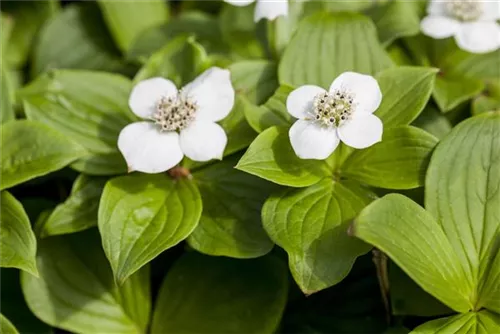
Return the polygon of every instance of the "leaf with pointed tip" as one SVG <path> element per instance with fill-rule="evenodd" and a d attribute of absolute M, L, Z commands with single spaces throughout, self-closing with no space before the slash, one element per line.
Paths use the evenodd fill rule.
<path fill-rule="evenodd" d="M 496 314 L 484 310 L 479 312 L 470 312 L 454 316 L 432 320 L 414 329 L 410 334 L 431 334 L 442 333 L 465 334 L 481 334 L 500 333 L 500 316 Z"/>
<path fill-rule="evenodd" d="M 425 207 L 434 217 L 443 229 L 460 261 L 468 280 L 477 288 L 484 283 L 490 271 L 494 271 L 493 264 L 500 235 L 500 112 L 483 114 L 469 119 L 456 126 L 448 136 L 441 141 L 432 157 L 427 174 L 425 188 Z M 473 303 L 479 303 L 475 308 L 486 307 L 483 303 L 490 299 L 493 292 L 498 290 L 492 286 L 479 294 L 469 295 Z"/>
<path fill-rule="evenodd" d="M 328 88 L 336 77 L 346 71 L 353 71 L 372 75 L 392 65 L 392 61 L 379 43 L 374 24 L 369 18 L 357 13 L 334 13 L 322 12 L 308 17 L 301 22 L 294 36 L 286 48 L 280 63 L 278 73 L 279 83 L 294 86 L 312 84 Z"/>
<path fill-rule="evenodd" d="M 184 179 L 174 180 L 164 174 L 139 174 L 119 177 L 112 179 L 106 184 L 100 202 L 98 214 L 98 225 L 105 253 L 111 265 L 116 281 L 121 285 L 131 275 L 162 252 L 169 248 L 174 246 L 189 236 L 198 224 L 202 209 L 202 204 L 199 192 L 193 180 Z"/>
<path fill-rule="evenodd" d="M 417 118 L 427 104 L 432 92 L 437 71 L 436 69 L 424 67 L 412 67 L 406 66 L 387 69 L 378 73 L 376 78 L 380 86 L 383 97 L 381 104 L 375 113 L 382 121 L 385 129 L 396 126 L 407 125 Z"/>
<path fill-rule="evenodd" d="M 53 237 L 40 240 L 37 258 L 40 276 L 36 278 L 28 274 L 22 273 L 21 278 L 21 283 L 24 295 L 28 305 L 34 314 L 43 321 L 55 327 L 61 328 L 67 331 L 80 333 L 84 332 L 91 333 L 99 332 L 114 333 L 144 333 L 148 324 L 151 307 L 149 279 L 149 268 L 144 268 L 132 276 L 121 287 L 115 286 L 112 274 L 101 247 L 99 236 L 96 229 L 60 237 Z"/>
<path fill-rule="evenodd" d="M 251 258 L 261 256 L 267 253 L 272 249 L 273 245 L 262 226 L 261 217 L 261 209 L 265 200 L 276 186 L 266 181 L 233 168 L 239 156 L 234 156 L 221 162 L 209 166 L 193 173 L 193 177 L 199 188 L 203 202 L 203 211 L 199 224 L 187 240 L 190 246 L 203 253 L 218 256 L 225 256 L 237 258 Z"/>
<path fill-rule="evenodd" d="M 1 240 L 0 267 L 13 267 L 21 269 L 33 275 L 37 276 L 38 274 L 35 257 L 36 253 L 36 239 L 31 227 L 29 219 L 21 203 L 14 198 L 11 194 L 6 191 L 1 191 L 1 213 L 0 217 L 1 221 L 0 226 L 2 236 Z"/>
<path fill-rule="evenodd" d="M 297 157 L 291 146 L 287 128 L 279 127 L 272 127 L 261 133 L 253 142 L 237 164 L 236 168 L 243 171 L 281 185 L 285 185 L 295 187 L 305 187 L 316 183 L 324 177 L 331 175 L 331 171 L 326 162 L 318 160 L 305 160 Z"/>
<path fill-rule="evenodd" d="M 90 154 L 76 162 L 72 167 L 87 174 L 96 175 L 112 175 L 126 172 L 126 164 L 117 147 L 117 139 L 121 129 L 136 119 L 129 110 L 128 99 L 132 84 L 130 80 L 122 76 L 110 73 L 79 70 L 55 70 L 38 78 L 19 92 L 19 96 L 23 101 L 26 114 L 28 119 L 40 121 L 57 130 L 76 141 L 88 150 Z"/>
<path fill-rule="evenodd" d="M 17 120 L 5 123 L 1 126 L 2 140 L 1 168 L 0 189 L 6 189 L 37 177 L 42 176 L 55 171 L 61 169 L 72 162 L 89 154 L 84 148 L 71 139 L 41 123 L 27 120 Z"/>
<path fill-rule="evenodd" d="M 3 334 L 16 334 L 20 333 L 18 331 L 12 323 L 2 314 L 0 314 L 0 332 Z"/>
<path fill-rule="evenodd" d="M 100 197 L 107 179 L 100 177 L 94 177 L 81 174 L 75 181 L 70 195 L 66 201 L 58 205 L 46 220 L 38 228 L 39 236 L 43 238 L 49 236 L 72 233 L 81 231 L 97 225 L 97 215 Z"/>
<path fill-rule="evenodd" d="M 239 260 L 222 257 L 212 257 L 191 252 L 180 258 L 168 273 L 163 283 L 158 296 L 151 328 L 151 333 L 218 333 L 237 334 L 241 333 L 264 334 L 274 333 L 277 329 L 286 304 L 288 285 L 285 265 L 278 259 L 268 256 L 250 260 Z"/>
<path fill-rule="evenodd" d="M 460 260 L 444 232 L 439 225 L 428 212 L 411 200 L 400 194 L 390 194 L 374 202 L 364 209 L 355 220 L 352 231 L 356 236 L 378 248 L 385 253 L 417 283 L 426 291 L 454 310 L 461 312 L 466 312 L 472 308 L 470 297 L 474 288 L 471 281 L 463 270 Z"/>
<path fill-rule="evenodd" d="M 264 228 L 274 242 L 288 252 L 290 269 L 295 280 L 304 293 L 311 294 L 337 284 L 348 274 L 356 258 L 370 250 L 369 246 L 359 240 L 348 235 L 347 228 L 350 222 L 375 196 L 370 192 L 354 183 L 342 183 L 326 178 L 316 184 L 305 189 L 287 189 L 273 195 L 265 202 L 262 212 Z"/>
<path fill-rule="evenodd" d="M 364 183 L 373 186 L 390 189 L 409 189 L 416 188 L 423 185 L 425 181 L 425 175 L 432 151 L 437 143 L 437 139 L 428 133 L 420 129 L 409 126 L 401 126 L 384 131 L 382 141 L 366 149 L 354 151 L 347 159 L 341 167 L 340 173 L 344 176 Z"/>

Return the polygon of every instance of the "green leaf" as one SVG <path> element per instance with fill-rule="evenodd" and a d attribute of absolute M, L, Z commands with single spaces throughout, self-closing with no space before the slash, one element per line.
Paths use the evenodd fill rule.
<path fill-rule="evenodd" d="M 2 314 L 0 314 L 0 332 L 3 334 L 16 334 L 20 333 L 18 331 L 12 323 Z"/>
<path fill-rule="evenodd" d="M 102 238 L 104 250 L 113 270 L 114 276 L 119 285 L 124 283 L 128 277 L 165 250 L 174 246 L 186 238 L 195 228 L 201 216 L 202 204 L 199 192 L 193 181 L 182 179 L 174 181 L 164 174 L 149 175 L 145 174 L 139 174 L 114 178 L 106 184 L 101 199 L 98 214 L 98 226 Z"/>
<path fill-rule="evenodd" d="M 445 318 L 442 318 L 430 321 L 414 329 L 410 334 L 428 334 L 443 333 L 466 334 L 483 334 L 500 332 L 500 316 L 496 314 L 484 310 L 477 313 L 475 312 L 470 312 Z"/>
<path fill-rule="evenodd" d="M 253 142 L 237 164 L 236 168 L 243 171 L 281 185 L 296 187 L 305 187 L 316 183 L 324 177 L 331 174 L 330 168 L 325 161 L 315 160 L 304 160 L 297 157 L 291 146 L 288 134 L 288 129 L 280 127 L 272 127 L 261 133 Z"/>
<path fill-rule="evenodd" d="M 381 89 L 383 98 L 380 106 L 375 113 L 378 117 L 382 119 L 385 129 L 396 126 L 410 124 L 422 111 L 426 105 L 430 97 L 432 92 L 437 71 L 436 69 L 423 67 L 396 67 L 380 72 L 376 77 Z"/>
<path fill-rule="evenodd" d="M 391 262 L 389 266 L 389 278 L 391 306 L 392 314 L 398 316 L 403 316 L 407 315 L 414 316 L 427 317 L 445 315 L 453 313 L 453 311 L 441 303 L 434 297 L 423 290 L 409 277 L 405 274 L 403 270 Z"/>
<path fill-rule="evenodd" d="M 458 49 L 453 55 L 446 60 L 446 70 L 467 77 L 484 80 L 485 79 L 497 80 L 500 76 L 500 50 L 483 54 L 473 54 Z"/>
<path fill-rule="evenodd" d="M 0 72 L 1 78 L 1 95 L 2 97 L 0 103 L 0 124 L 10 121 L 15 119 L 14 102 L 14 96 L 12 84 L 9 79 L 9 74 L 5 68 L 3 61 L 0 67 L 1 74 Z"/>
<path fill-rule="evenodd" d="M 23 120 L 7 122 L 1 126 L 2 140 L 1 171 L 0 189 L 5 189 L 60 169 L 87 154 L 86 150 L 75 142 L 58 132 L 38 122 Z"/>
<path fill-rule="evenodd" d="M 1 301 L 2 313 L 17 329 L 21 333 L 52 334 L 53 332 L 50 326 L 38 319 L 30 310 L 27 305 L 21 289 L 20 278 L 21 271 L 15 268 L 1 268 L 0 272 L 1 278 L 0 284 L 2 293 L 0 297 Z"/>
<path fill-rule="evenodd" d="M 460 260 L 444 232 L 431 214 L 409 199 L 399 194 L 389 194 L 374 202 L 364 209 L 356 219 L 352 229 L 353 234 L 378 248 L 385 253 L 418 284 L 425 290 L 449 307 L 459 312 L 466 312 L 472 308 L 470 297 L 473 288 L 471 280 L 467 277 L 461 265 Z"/>
<path fill-rule="evenodd" d="M 105 178 L 87 176 L 82 174 L 75 181 L 70 195 L 66 201 L 58 205 L 43 224 L 37 228 L 39 228 L 38 232 L 40 237 L 44 238 L 49 236 L 72 233 L 81 231 L 97 225 L 97 215 L 100 197 L 107 179 Z"/>
<path fill-rule="evenodd" d="M 112 175 L 126 172 L 127 168 L 125 161 L 117 149 L 117 140 L 120 130 L 135 119 L 128 107 L 128 100 L 132 85 L 130 80 L 122 76 L 109 73 L 78 70 L 55 70 L 40 77 L 21 90 L 19 94 L 24 103 L 27 118 L 40 121 L 57 130 L 78 142 L 91 153 L 72 166 L 79 171 L 94 175 Z"/>
<path fill-rule="evenodd" d="M 1 241 L 0 267 L 12 267 L 21 269 L 37 277 L 38 273 L 35 259 L 36 251 L 36 239 L 31 227 L 29 219 L 21 203 L 14 198 L 11 194 L 6 191 L 1 191 L 1 222 L 0 227 L 2 236 Z"/>
<path fill-rule="evenodd" d="M 219 25 L 223 41 L 230 46 L 231 51 L 236 57 L 240 57 L 245 59 L 260 58 L 264 58 L 265 56 L 263 47 L 256 37 L 258 35 L 257 30 L 258 25 L 255 24 L 254 19 L 254 6 L 246 6 L 244 7 L 225 4 L 219 15 Z"/>
<path fill-rule="evenodd" d="M 246 119 L 252 128 L 259 133 L 260 133 L 272 126 L 290 126 L 293 122 L 294 118 L 288 113 L 286 106 L 286 100 L 288 96 L 293 90 L 293 88 L 288 86 L 280 86 L 276 91 L 273 96 L 270 97 L 264 105 L 256 106 L 248 102 L 244 111 Z"/>
<path fill-rule="evenodd" d="M 11 66 L 18 68 L 22 67 L 26 61 L 33 45 L 33 41 L 43 23 L 53 15 L 59 7 L 58 2 L 50 0 L 48 1 L 7 1 L 2 4 L 2 11 L 12 18 L 13 24 L 7 44 L 6 57 L 6 62 Z M 2 35 L 5 33 L 2 28 Z"/>
<path fill-rule="evenodd" d="M 168 7 L 165 2 L 156 0 L 152 1 L 117 2 L 111 1 L 99 0 L 98 2 L 108 27 L 118 47 L 123 53 L 127 53 L 138 37 L 147 29 L 161 24 L 166 22 L 169 14 Z"/>
<path fill-rule="evenodd" d="M 237 155 L 218 163 L 214 164 L 193 173 L 193 177 L 200 191 L 203 202 L 203 210 L 199 224 L 187 240 L 191 247 L 203 253 L 216 256 L 226 256 L 236 258 L 251 258 L 261 256 L 272 250 L 273 244 L 263 229 L 260 215 L 262 206 L 265 200 L 276 186 L 256 177 L 239 171 L 233 168 L 237 161 Z"/>
<path fill-rule="evenodd" d="M 346 232 L 349 223 L 375 196 L 355 183 L 342 183 L 326 178 L 320 182 L 310 187 L 302 189 L 287 189 L 270 197 L 263 206 L 262 215 L 264 227 L 271 238 L 275 243 L 286 250 L 288 254 L 290 270 L 295 280 L 303 292 L 308 295 L 332 286 L 344 279 L 351 269 L 356 258 L 369 251 L 370 247 L 359 240 L 350 236 Z"/>
<path fill-rule="evenodd" d="M 373 20 L 377 29 L 379 38 L 382 44 L 386 46 L 390 44 L 395 40 L 402 37 L 417 35 L 420 31 L 420 20 L 417 8 L 414 3 L 400 0 L 388 1 L 385 5 L 372 8 L 368 13 Z"/>
<path fill-rule="evenodd" d="M 458 106 L 460 104 L 470 99 L 481 92 L 484 88 L 484 84 L 478 79 L 443 74 L 437 76 L 434 89 L 433 96 L 437 104 L 442 112 L 447 112 Z"/>
<path fill-rule="evenodd" d="M 112 38 L 107 31 L 98 7 L 94 4 L 87 3 L 68 6 L 44 25 L 35 44 L 31 67 L 31 76 L 34 77 L 51 69 L 71 68 L 108 71 L 113 72 L 122 68 L 123 64 L 118 50 L 114 47 Z"/>
<path fill-rule="evenodd" d="M 284 16 L 280 16 L 271 21 L 266 19 L 267 45 L 269 48 L 271 53 L 275 59 L 281 59 L 282 54 L 296 30 L 301 19 L 306 2 L 300 1 L 289 1 L 288 15 Z"/>
<path fill-rule="evenodd" d="M 473 100 L 472 107 L 472 113 L 473 115 L 477 115 L 486 112 L 500 110 L 500 99 L 494 98 L 489 97 L 484 95 L 480 95 Z"/>
<path fill-rule="evenodd" d="M 153 77 L 163 77 L 173 81 L 179 88 L 183 85 L 188 83 L 194 79 L 198 74 L 202 72 L 206 62 L 206 53 L 202 46 L 194 41 L 193 37 L 179 36 L 169 42 L 161 49 L 153 54 L 139 71 L 134 78 L 134 83 Z"/>
<path fill-rule="evenodd" d="M 383 69 L 391 66 L 392 62 L 379 43 L 376 34 L 376 30 L 371 20 L 362 15 L 353 13 L 323 13 L 313 15 L 302 21 L 296 33 L 285 50 L 279 66 L 279 80 L 281 84 L 287 84 L 293 86 L 312 84 L 327 88 L 338 75 L 346 71 L 354 71 L 369 74 L 374 74 Z"/>
<path fill-rule="evenodd" d="M 152 323 L 151 333 L 222 333 L 233 334 L 242 333 L 269 334 L 274 333 L 278 326 L 285 307 L 287 296 L 287 278 L 286 269 L 282 262 L 269 256 L 253 260 L 238 260 L 221 257 L 204 256 L 193 252 L 185 255 L 179 259 L 168 273 L 159 292 Z"/>
<path fill-rule="evenodd" d="M 495 258 L 490 261 L 489 270 L 484 281 L 481 282 L 479 292 L 479 300 L 478 304 L 483 306 L 489 310 L 494 311 L 500 314 L 500 250 L 497 249 Z"/>
<path fill-rule="evenodd" d="M 437 108 L 433 107 L 427 107 L 412 124 L 412 125 L 420 128 L 428 132 L 437 138 L 440 139 L 447 135 L 452 129 L 452 126 L 450 122 Z"/>
<path fill-rule="evenodd" d="M 366 149 L 354 151 L 347 159 L 341 167 L 341 175 L 367 184 L 373 186 L 390 189 L 409 189 L 416 188 L 424 184 L 425 176 L 426 171 L 432 151 L 437 143 L 437 139 L 428 133 L 420 129 L 409 126 L 390 128 L 384 131 L 382 141 Z"/>
<path fill-rule="evenodd" d="M 184 11 L 172 18 L 164 25 L 152 27 L 143 32 L 135 41 L 126 56 L 131 59 L 146 59 L 148 58 L 171 40 L 181 35 L 191 35 L 195 37 L 196 41 L 202 45 L 209 53 L 225 53 L 229 48 L 222 39 L 222 36 L 218 22 L 216 18 L 203 12 L 193 11 Z"/>
<path fill-rule="evenodd" d="M 62 237 L 52 237 L 40 241 L 37 258 L 40 277 L 36 278 L 22 272 L 21 282 L 24 295 L 29 307 L 36 316 L 52 326 L 61 328 L 67 331 L 80 333 L 84 332 L 91 333 L 99 332 L 114 333 L 144 333 L 148 324 L 151 308 L 149 278 L 149 268 L 145 268 L 134 275 L 121 287 L 114 285 L 112 273 L 104 256 L 97 231 L 94 229 L 87 231 Z"/>
<path fill-rule="evenodd" d="M 245 95 L 253 104 L 262 104 L 270 97 L 271 97 L 278 86 L 276 74 L 276 64 L 272 62 L 264 60 L 253 60 L 251 61 L 243 61 L 234 63 L 228 68 L 231 72 L 231 80 L 236 92 Z"/>
<path fill-rule="evenodd" d="M 500 235 L 500 194 L 499 190 L 500 178 L 500 113 L 486 113 L 467 120 L 456 126 L 450 134 L 440 142 L 433 155 L 428 169 L 425 187 L 425 206 L 442 227 L 460 261 L 467 278 L 475 287 L 479 287 L 486 278 L 496 253 L 498 239 Z M 484 290 L 485 295 L 471 294 L 469 297 L 477 310 L 489 297 Z"/>

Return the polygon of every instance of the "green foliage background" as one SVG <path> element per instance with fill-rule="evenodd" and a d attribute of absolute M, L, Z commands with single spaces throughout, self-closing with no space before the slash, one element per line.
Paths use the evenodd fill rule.
<path fill-rule="evenodd" d="M 1 1 L 1 217 L 0 267 L 1 284 L 0 333 L 500 333 L 500 51 L 477 55 L 460 50 L 452 39 L 433 40 L 420 34 L 420 21 L 425 14 L 426 1 L 290 1 L 289 16 L 270 21 L 253 22 L 254 6 L 236 7 L 220 1 L 86 1 Z M 115 143 L 122 128 L 136 119 L 126 104 L 134 83 L 160 75 L 182 86 L 213 65 L 229 69 L 237 97 L 232 113 L 220 123 L 229 137 L 223 160 L 200 163 L 184 159 L 181 165 L 189 170 L 192 177 L 174 178 L 169 174 L 127 174 L 125 162 Z M 287 132 L 294 120 L 286 110 L 286 98 L 293 89 L 306 83 L 328 87 L 335 77 L 348 70 L 375 76 L 384 97 L 376 114 L 384 123 L 383 142 L 359 151 L 342 145 L 325 161 L 298 159 L 291 147 Z"/>

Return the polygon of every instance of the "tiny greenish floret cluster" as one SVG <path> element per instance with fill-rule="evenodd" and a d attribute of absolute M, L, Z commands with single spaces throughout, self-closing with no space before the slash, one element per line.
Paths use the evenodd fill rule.
<path fill-rule="evenodd" d="M 328 127 L 337 127 L 349 119 L 354 111 L 356 106 L 354 103 L 354 95 L 343 88 L 332 93 L 325 92 L 317 94 L 314 99 L 312 115 L 312 119 L 318 122 L 320 125 Z"/>
<path fill-rule="evenodd" d="M 196 103 L 179 92 L 176 96 L 162 97 L 157 104 L 156 111 L 152 118 L 156 124 L 160 125 L 162 131 L 179 131 L 189 126 L 194 119 L 198 107 Z"/>
<path fill-rule="evenodd" d="M 453 0 L 447 3 L 447 8 L 450 14 L 455 18 L 459 20 L 464 22 L 473 21 L 477 20 L 483 13 L 480 2 L 479 4 L 476 0 Z"/>

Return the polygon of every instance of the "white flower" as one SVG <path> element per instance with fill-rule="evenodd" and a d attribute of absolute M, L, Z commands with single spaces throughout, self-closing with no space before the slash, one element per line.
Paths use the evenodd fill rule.
<path fill-rule="evenodd" d="M 157 173 L 166 171 L 178 164 L 182 159 L 184 155 L 195 161 L 207 161 L 213 159 L 222 159 L 224 149 L 227 143 L 227 137 L 222 127 L 215 123 L 226 117 L 233 107 L 235 93 L 230 80 L 230 72 L 216 67 L 212 67 L 203 73 L 192 82 L 179 91 L 171 81 L 166 79 L 157 77 L 139 82 L 133 89 L 129 99 L 129 105 L 134 114 L 148 121 L 132 123 L 125 127 L 120 133 L 118 140 L 118 147 L 125 159 L 130 171 L 139 171 L 147 173 Z"/>
<path fill-rule="evenodd" d="M 381 120 L 372 114 L 381 104 L 382 94 L 377 82 L 372 76 L 351 72 L 345 72 L 334 80 L 328 91 L 318 86 L 308 85 L 300 87 L 291 92 L 287 99 L 287 110 L 293 116 L 299 119 L 290 128 L 289 135 L 292 147 L 299 158 L 306 159 L 326 159 L 336 148 L 340 141 L 351 147 L 360 149 L 368 147 L 382 140 L 383 125 Z"/>
<path fill-rule="evenodd" d="M 424 34 L 436 39 L 440 39 L 454 36 L 458 46 L 462 49 L 474 53 L 484 53 L 496 50 L 500 47 L 500 27 L 496 20 L 500 19 L 500 4 L 498 0 L 481 1 L 477 0 L 431 0 L 427 10 L 429 15 L 424 18 L 421 23 L 421 29 Z"/>
<path fill-rule="evenodd" d="M 273 20 L 280 16 L 288 16 L 288 0 L 223 0 L 226 2 L 236 6 L 245 6 L 257 1 L 254 17 L 254 21 L 257 22 L 263 18 L 267 18 L 269 20 Z"/>

